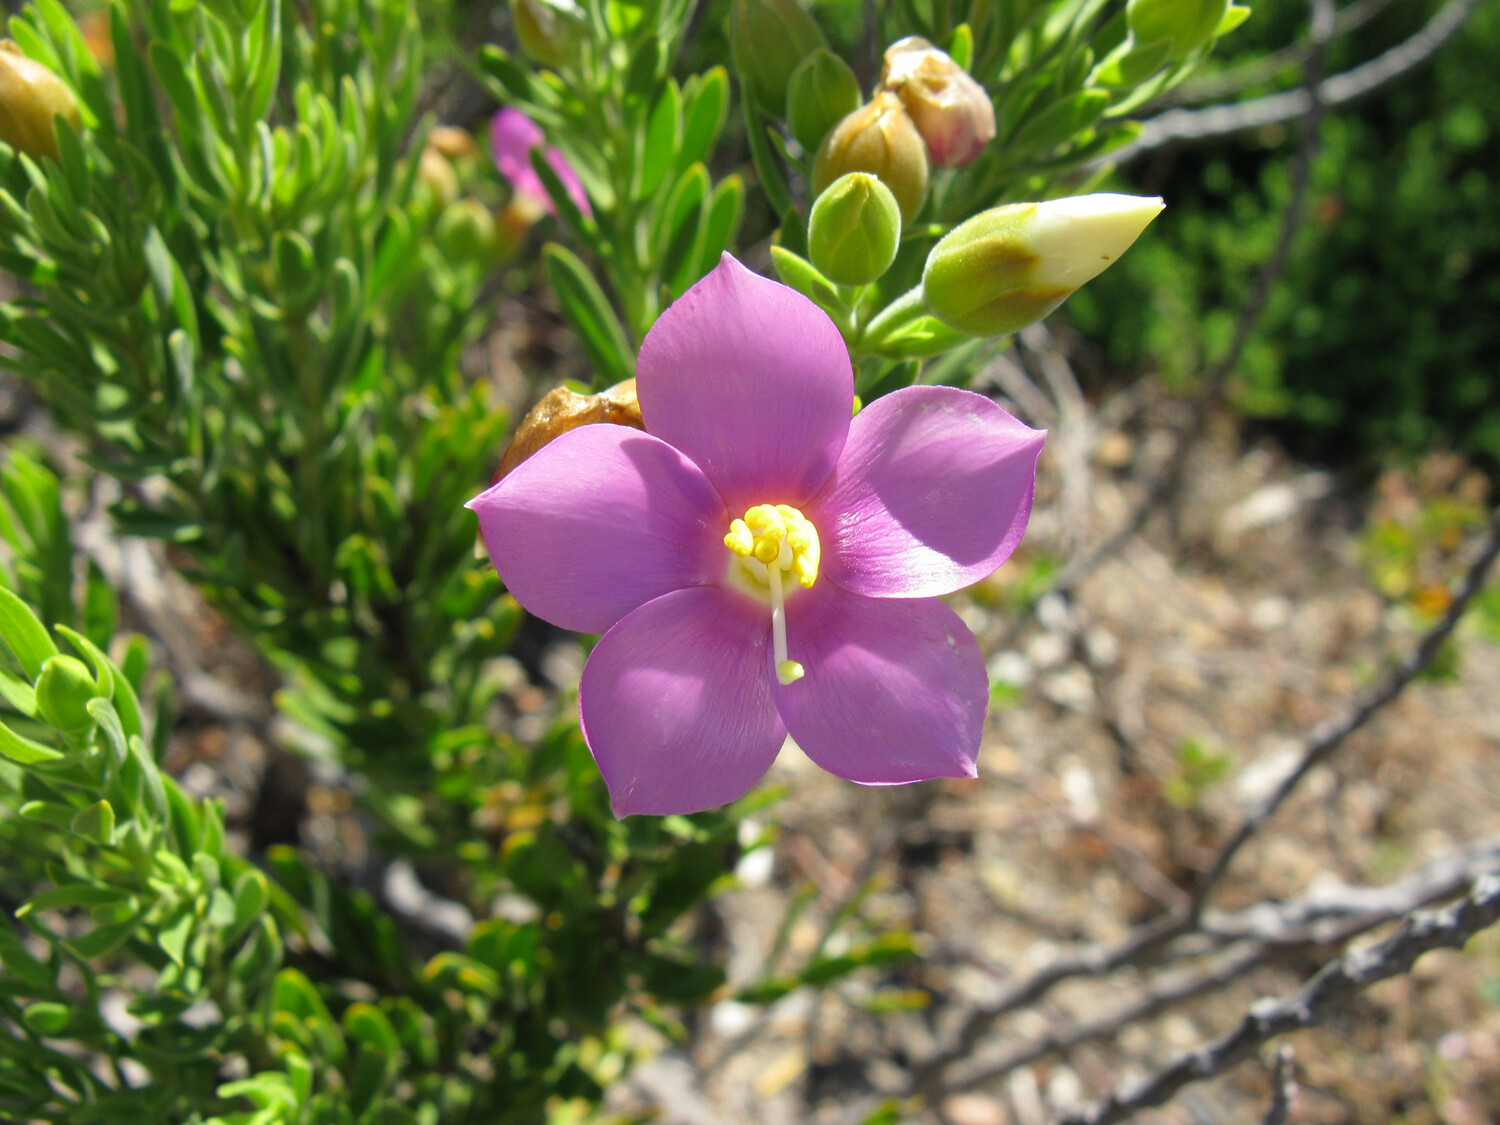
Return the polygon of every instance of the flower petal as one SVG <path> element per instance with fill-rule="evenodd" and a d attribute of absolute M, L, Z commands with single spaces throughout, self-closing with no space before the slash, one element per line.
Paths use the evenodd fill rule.
<path fill-rule="evenodd" d="M 805 512 L 819 530 L 823 552 L 823 576 L 846 589 L 873 597 L 928 597 L 952 592 L 987 576 L 1012 553 L 1024 533 L 1032 506 L 1037 461 L 1046 438 L 1045 432 L 1030 429 L 984 396 L 947 387 L 910 387 L 875 400 L 856 417 L 832 477 Z"/>
<path fill-rule="evenodd" d="M 775 703 L 793 739 L 815 763 L 836 775 L 865 784 L 900 784 L 940 777 L 973 777 L 988 703 L 988 680 L 981 651 L 972 634 L 952 610 L 937 599 L 870 599 L 822 582 L 787 604 L 788 656 L 802 664 L 806 675 L 789 685 L 773 684 Z"/>
<path fill-rule="evenodd" d="M 498 110 L 491 119 L 490 134 L 492 155 L 498 171 L 518 190 L 541 200 L 547 200 L 546 193 L 530 162 L 530 151 L 545 140 L 543 130 L 525 113 L 507 105 Z"/>
<path fill-rule="evenodd" d="M 739 798 L 758 782 L 775 759 L 786 733 L 772 700 L 767 675 L 769 619 L 745 599 L 717 587 L 698 587 L 669 593 L 637 609 L 604 635 L 587 660 L 580 683 L 580 713 L 585 737 L 605 779 L 616 816 L 684 814 L 717 807 Z"/>
<path fill-rule="evenodd" d="M 583 426 L 560 435 L 467 505 L 476 511 L 491 558 L 512 594 L 528 611 L 562 628 L 602 633 L 635 608 L 667 592 L 722 578 L 726 553 L 721 540 L 730 520 L 715 490 L 694 464 L 661 440 L 629 427 L 601 424 Z"/>
<path fill-rule="evenodd" d="M 801 504 L 823 484 L 843 448 L 852 409 L 853 379 L 849 356 L 838 330 L 821 310 L 792 289 L 756 275 L 726 254 L 719 265 L 664 311 L 644 339 L 637 364 L 638 393 L 646 429 L 681 450 L 701 466 L 736 516 L 755 503 Z"/>

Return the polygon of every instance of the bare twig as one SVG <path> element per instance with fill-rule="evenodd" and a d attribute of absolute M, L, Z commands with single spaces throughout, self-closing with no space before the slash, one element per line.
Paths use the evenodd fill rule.
<path fill-rule="evenodd" d="M 1316 104 L 1335 109 L 1374 93 L 1430 60 L 1462 27 L 1481 0 L 1450 0 L 1422 29 L 1397 46 L 1366 63 L 1322 81 L 1314 87 L 1288 91 L 1237 104 L 1196 110 L 1172 109 L 1144 122 L 1139 138 L 1111 154 L 1108 161 L 1119 164 L 1150 151 L 1177 144 L 1223 138 L 1265 126 L 1290 121 L 1308 114 Z M 1309 49 L 1309 66 L 1315 53 L 1321 52 Z"/>
<path fill-rule="evenodd" d="M 1500 921 L 1500 876 L 1486 876 L 1478 881 L 1469 895 L 1444 909 L 1411 914 L 1393 934 L 1373 946 L 1350 952 L 1326 965 L 1293 996 L 1256 1002 L 1229 1034 L 1183 1056 L 1142 1081 L 1111 1094 L 1104 1102 L 1064 1118 L 1064 1125 L 1109 1125 L 1142 1110 L 1164 1103 L 1188 1085 L 1217 1076 L 1255 1054 L 1262 1045 L 1275 1037 L 1320 1024 L 1334 1009 L 1374 983 L 1409 971 L 1422 954 L 1438 948 L 1460 948 L 1475 934 Z"/>
<path fill-rule="evenodd" d="M 1169 1009 L 1178 1003 L 1229 984 L 1264 962 L 1270 947 L 1263 942 L 1244 942 L 1232 948 L 1208 969 L 1196 968 L 1176 971 L 1155 981 L 1141 997 L 1111 1013 L 1064 1031 L 1054 1031 L 1041 1038 L 1021 1045 L 1000 1056 L 983 1060 L 979 1067 L 962 1072 L 943 1084 L 944 1094 L 973 1089 L 1050 1055 L 1067 1052 L 1086 1042 L 1114 1036 L 1125 1027 Z"/>
<path fill-rule="evenodd" d="M 1158 105 L 1193 106 L 1238 95 L 1250 88 L 1270 81 L 1290 68 L 1304 66 L 1313 48 L 1309 36 L 1279 50 L 1215 72 L 1192 77 L 1167 95 Z M 1393 0 L 1360 0 L 1336 12 L 1334 38 L 1341 38 L 1363 26 L 1390 6 Z"/>
<path fill-rule="evenodd" d="M 1297 1090 L 1294 1053 L 1289 1044 L 1282 1044 L 1277 1050 L 1271 1077 L 1272 1090 L 1271 1099 L 1261 1125 L 1286 1125 Z"/>
<path fill-rule="evenodd" d="M 1195 923 L 1208 899 L 1240 851 L 1264 825 L 1310 771 L 1326 759 L 1349 735 L 1364 725 L 1378 711 L 1397 698 L 1414 679 L 1429 667 L 1472 601 L 1482 589 L 1500 549 L 1500 508 L 1493 513 L 1482 548 L 1443 618 L 1424 634 L 1419 644 L 1400 665 L 1344 715 L 1321 724 L 1313 733 L 1295 767 L 1246 819 L 1222 849 L 1195 891 L 1189 915 Z"/>
<path fill-rule="evenodd" d="M 944 1094 L 973 1089 L 1052 1054 L 1068 1052 L 1085 1042 L 1112 1037 L 1125 1027 L 1173 1007 L 1177 1003 L 1227 985 L 1253 969 L 1268 963 L 1279 950 L 1344 942 L 1440 900 L 1452 897 L 1486 875 L 1500 876 L 1500 835 L 1443 855 L 1397 881 L 1380 887 L 1345 886 L 1317 887 L 1284 903 L 1262 903 L 1231 913 L 1205 913 L 1200 930 L 1181 951 L 1193 956 L 1213 952 L 1215 946 L 1227 945 L 1212 964 L 1175 970 L 1150 981 L 1139 998 L 1111 1013 L 1065 1031 L 1055 1031 L 960 1072 L 943 1084 Z"/>
<path fill-rule="evenodd" d="M 1204 911 L 1200 931 L 1211 940 L 1220 941 L 1252 939 L 1273 943 L 1330 943 L 1346 940 L 1355 934 L 1455 894 L 1486 874 L 1500 874 L 1500 834 L 1442 855 L 1400 879 L 1379 887 L 1337 885 L 1312 887 L 1302 895 L 1281 903 L 1261 902 L 1234 912 Z"/>
<path fill-rule="evenodd" d="M 1064 952 L 1046 967 L 1012 984 L 998 1000 L 969 1012 L 952 1045 L 915 1067 L 909 1091 L 931 1100 L 943 1085 L 943 1076 L 957 1062 L 968 1057 L 985 1034 L 999 1019 L 1035 1002 L 1062 981 L 1081 976 L 1101 976 L 1149 960 L 1174 941 L 1191 932 L 1203 921 L 1206 900 L 1238 852 L 1318 762 L 1325 761 L 1334 750 L 1403 692 L 1430 665 L 1471 601 L 1482 588 L 1500 550 L 1500 512 L 1497 508 L 1479 552 L 1445 616 L 1424 634 L 1411 654 L 1341 717 L 1322 725 L 1310 735 L 1294 769 L 1280 787 L 1249 816 L 1218 855 L 1189 905 L 1136 927 L 1116 946 L 1086 945 Z"/>

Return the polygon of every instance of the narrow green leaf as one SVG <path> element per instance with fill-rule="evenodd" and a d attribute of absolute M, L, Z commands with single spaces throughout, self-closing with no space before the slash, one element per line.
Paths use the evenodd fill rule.
<path fill-rule="evenodd" d="M 769 204 L 775 213 L 784 214 L 791 209 L 791 197 L 767 136 L 767 127 L 748 97 L 743 102 L 747 140 L 758 179 Z"/>
<path fill-rule="evenodd" d="M 673 298 L 681 295 L 693 279 L 690 274 L 698 259 L 695 252 L 703 232 L 710 179 L 703 164 L 694 164 L 676 183 L 664 209 L 662 225 L 658 238 L 659 254 L 659 275 Z"/>
<path fill-rule="evenodd" d="M 622 327 L 601 288 L 578 257 L 560 244 L 548 243 L 542 250 L 543 269 L 559 300 L 562 310 L 578 334 L 583 347 L 598 370 L 597 383 L 609 385 L 631 377 L 634 369 L 633 356 Z"/>
<path fill-rule="evenodd" d="M 111 906 L 134 903 L 134 898 L 129 891 L 116 887 L 84 883 L 78 883 L 59 887 L 38 896 L 25 903 L 16 911 L 17 917 L 24 917 L 40 911 Z"/>
<path fill-rule="evenodd" d="M 103 799 L 79 811 L 72 820 L 71 827 L 73 832 L 103 847 L 109 847 L 114 843 L 115 814 L 109 802 Z"/>
<path fill-rule="evenodd" d="M 177 966 L 183 966 L 186 947 L 195 920 L 191 908 L 183 907 L 176 916 L 157 932 L 156 943 Z"/>
<path fill-rule="evenodd" d="M 31 685 L 5 671 L 0 670 L 0 698 L 4 698 L 7 703 L 16 710 L 29 718 L 34 718 L 36 714 L 35 691 Z"/>
<path fill-rule="evenodd" d="M 678 169 L 685 169 L 698 162 L 706 163 L 726 119 L 729 96 L 729 81 L 727 71 L 721 66 L 716 66 L 694 80 L 690 80 L 684 94 L 682 140 L 677 154 Z"/>
<path fill-rule="evenodd" d="M 679 88 L 675 81 L 668 79 L 648 119 L 641 158 L 639 198 L 650 198 L 672 169 L 682 135 L 682 100 Z"/>
<path fill-rule="evenodd" d="M 70 1007 L 60 1003 L 49 1001 L 39 1001 L 26 1007 L 22 1015 L 23 1021 L 29 1030 L 40 1036 L 47 1037 L 59 1035 L 66 1029 L 72 1018 Z"/>
<path fill-rule="evenodd" d="M 23 765 L 32 765 L 43 762 L 56 760 L 64 756 L 62 752 L 36 742 L 17 734 L 4 724 L 0 722 L 0 754 Z"/>
<path fill-rule="evenodd" d="M 744 183 L 738 174 L 731 174 L 721 181 L 715 188 L 709 205 L 694 279 L 702 276 L 717 265 L 722 254 L 733 246 L 743 217 L 745 194 Z"/>
<path fill-rule="evenodd" d="M 114 951 L 132 936 L 138 925 L 138 918 L 134 917 L 123 922 L 96 927 L 93 931 L 75 938 L 65 939 L 64 945 L 77 956 L 85 960 L 94 960 L 105 956 Z"/>
<path fill-rule="evenodd" d="M 39 620 L 27 605 L 16 594 L 0 586 L 0 634 L 20 662 L 28 677 L 34 681 L 39 673 L 42 665 L 48 658 L 58 655 L 58 649 Z"/>

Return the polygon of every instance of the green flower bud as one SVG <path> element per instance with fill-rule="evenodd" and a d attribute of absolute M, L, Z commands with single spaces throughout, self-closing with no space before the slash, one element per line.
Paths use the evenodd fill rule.
<path fill-rule="evenodd" d="M 735 70 L 742 79 L 747 97 L 765 114 L 779 119 L 786 109 L 788 88 L 792 72 L 808 54 L 827 44 L 817 21 L 795 0 L 732 0 L 729 36 Z"/>
<path fill-rule="evenodd" d="M 996 336 L 1016 331 L 1046 316 L 1073 292 L 1117 260 L 1164 207 L 1161 198 L 1106 194 L 1094 194 L 1038 203 L 1018 203 L 995 208 L 960 224 L 939 242 L 930 253 L 923 274 L 923 294 L 932 312 L 951 327 L 974 336 Z"/>
<path fill-rule="evenodd" d="M 1127 25 L 1134 43 L 1143 46 L 1166 40 L 1172 41 L 1168 61 L 1177 61 L 1208 43 L 1213 37 L 1230 6 L 1230 0 L 1129 0 L 1126 11 Z"/>
<path fill-rule="evenodd" d="M 445 208 L 438 221 L 435 233 L 438 246 L 451 259 L 457 260 L 484 261 L 493 254 L 496 243 L 496 227 L 494 217 L 484 205 L 471 198 L 463 198 Z"/>
<path fill-rule="evenodd" d="M 807 152 L 814 153 L 829 130 L 842 119 L 860 107 L 861 95 L 857 78 L 846 62 L 825 48 L 820 48 L 805 57 L 792 73 L 787 92 L 786 119 L 793 135 Z"/>
<path fill-rule="evenodd" d="M 74 743 L 87 737 L 95 725 L 87 710 L 87 703 L 98 694 L 92 673 L 83 662 L 71 656 L 59 655 L 48 658 L 43 664 L 34 686 L 38 712 L 45 721 L 62 732 L 68 743 Z"/>
<path fill-rule="evenodd" d="M 561 68 L 575 58 L 586 31 L 586 17 L 583 10 L 569 0 L 511 0 L 512 23 L 518 43 L 526 54 L 535 61 L 545 66 Z"/>
<path fill-rule="evenodd" d="M 63 80 L 44 65 L 25 56 L 13 40 L 0 40 L 0 138 L 16 150 L 36 158 L 49 157 L 56 159 L 58 151 L 54 119 L 60 115 L 76 129 L 80 124 L 79 108 L 75 95 Z"/>
<path fill-rule="evenodd" d="M 867 172 L 878 177 L 892 193 L 898 203 L 903 222 L 910 223 L 920 211 L 926 199 L 929 169 L 925 143 L 896 95 L 883 90 L 866 105 L 845 117 L 824 139 L 814 161 L 811 186 L 815 197 L 821 195 L 839 176 L 856 171 Z"/>
<path fill-rule="evenodd" d="M 869 173 L 855 172 L 842 176 L 817 198 L 811 212 L 808 236 L 809 255 L 815 267 L 831 281 L 846 285 L 864 285 L 878 280 L 890 266 L 895 257 L 901 234 L 900 210 L 893 194 L 879 179 Z"/>

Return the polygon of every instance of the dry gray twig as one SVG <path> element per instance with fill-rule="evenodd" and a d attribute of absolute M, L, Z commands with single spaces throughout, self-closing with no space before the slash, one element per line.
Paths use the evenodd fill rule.
<path fill-rule="evenodd" d="M 1283 903 L 1260 903 L 1232 913 L 1205 912 L 1200 930 L 1172 952 L 1194 957 L 1217 954 L 1212 964 L 1172 970 L 1149 982 L 1139 997 L 1111 1013 L 1064 1031 L 1060 1030 L 976 1063 L 943 1083 L 944 1093 L 968 1091 L 1050 1055 L 1065 1053 L 1086 1042 L 1112 1037 L 1125 1027 L 1168 1010 L 1177 1003 L 1227 985 L 1272 960 L 1274 955 L 1285 949 L 1344 942 L 1456 894 L 1486 875 L 1500 876 L 1500 835 L 1443 855 L 1397 881 L 1379 887 L 1345 886 L 1317 887 Z"/>
<path fill-rule="evenodd" d="M 1195 924 L 1213 891 L 1243 847 L 1258 832 L 1313 768 L 1325 760 L 1352 733 L 1364 725 L 1374 714 L 1398 697 L 1412 681 L 1431 665 L 1474 598 L 1480 593 L 1500 549 L 1500 508 L 1492 514 L 1485 539 L 1460 588 L 1442 619 L 1424 634 L 1419 644 L 1400 665 L 1344 715 L 1333 718 L 1316 728 L 1300 756 L 1297 765 L 1244 821 L 1218 854 L 1210 870 L 1195 890 L 1189 919 Z"/>
<path fill-rule="evenodd" d="M 1320 1024 L 1334 1009 L 1374 983 L 1408 972 L 1421 955 L 1437 948 L 1460 948 L 1473 936 L 1500 920 L 1500 876 L 1481 877 L 1469 895 L 1440 910 L 1418 912 L 1407 917 L 1393 934 L 1372 946 L 1350 952 L 1325 965 L 1298 992 L 1283 998 L 1269 998 L 1255 1003 L 1230 1032 L 1215 1041 L 1186 1054 L 1145 1079 L 1115 1092 L 1095 1106 L 1063 1117 L 1063 1125 L 1110 1125 L 1146 1108 L 1163 1104 L 1186 1086 L 1221 1074 L 1253 1055 L 1272 1038 Z"/>
<path fill-rule="evenodd" d="M 1261 1125 L 1286 1125 L 1297 1090 L 1293 1051 L 1289 1044 L 1283 1044 L 1277 1049 L 1271 1077 L 1272 1089 L 1271 1099 Z"/>
<path fill-rule="evenodd" d="M 1319 82 L 1316 86 L 1282 92 L 1247 102 L 1195 110 L 1172 109 L 1144 122 L 1139 138 L 1109 156 L 1110 163 L 1120 164 L 1150 151 L 1177 144 L 1219 139 L 1265 126 L 1287 122 L 1307 115 L 1319 105 L 1336 109 L 1376 92 L 1430 60 L 1461 28 L 1479 4 L 1479 0 L 1450 0 L 1422 29 L 1402 43 L 1366 63 Z M 1309 54 L 1309 67 L 1320 52 L 1315 35 Z"/>
<path fill-rule="evenodd" d="M 1189 905 L 1142 924 L 1114 946 L 1086 945 L 1062 953 L 1047 966 L 1013 984 L 994 1003 L 970 1011 L 952 1044 L 915 1067 L 908 1091 L 932 1102 L 945 1088 L 945 1075 L 953 1065 L 970 1056 L 987 1031 L 1002 1017 L 1034 1003 L 1062 981 L 1081 976 L 1102 976 L 1149 960 L 1177 939 L 1200 930 L 1207 899 L 1237 854 L 1290 795 L 1315 764 L 1326 760 L 1342 743 L 1398 697 L 1431 664 L 1475 596 L 1483 588 L 1500 550 L 1500 511 L 1495 511 L 1480 549 L 1444 617 L 1423 635 L 1409 656 L 1343 714 L 1322 725 L 1309 736 L 1296 766 L 1282 783 L 1242 825 L 1220 851 Z"/>

